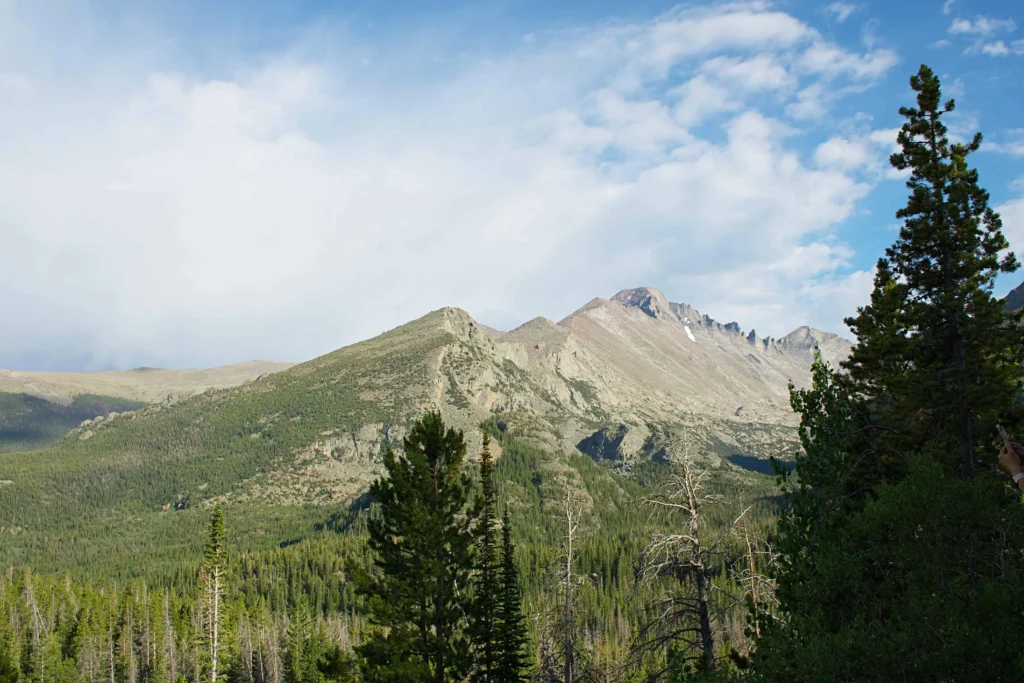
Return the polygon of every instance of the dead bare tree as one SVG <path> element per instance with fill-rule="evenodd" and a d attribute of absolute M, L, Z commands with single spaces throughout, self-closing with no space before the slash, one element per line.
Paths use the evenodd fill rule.
<path fill-rule="evenodd" d="M 540 638 L 539 680 L 547 682 L 576 683 L 587 680 L 587 670 L 580 649 L 580 628 L 576 612 L 576 597 L 581 578 L 575 570 L 577 548 L 581 527 L 581 521 L 585 512 L 585 496 L 564 476 L 558 478 L 558 487 L 564 490 L 560 506 L 560 513 L 564 521 L 564 531 L 556 576 L 557 614 L 538 615 Z"/>
<path fill-rule="evenodd" d="M 638 629 L 634 642 L 632 659 L 636 661 L 653 652 L 666 652 L 675 645 L 683 660 L 707 671 L 716 667 L 715 635 L 725 615 L 721 600 L 712 600 L 715 589 L 713 573 L 726 552 L 730 534 L 750 508 L 744 509 L 726 529 L 715 532 L 707 528 L 703 513 L 704 507 L 723 503 L 721 496 L 706 493 L 707 470 L 698 468 L 687 449 L 667 482 L 659 492 L 643 499 L 644 504 L 666 516 L 677 528 L 671 533 L 656 533 L 645 550 L 638 578 L 642 584 L 668 581 L 675 584 L 649 605 L 647 621 Z"/>
<path fill-rule="evenodd" d="M 752 608 L 751 616 L 754 633 L 758 638 L 761 634 L 761 625 L 765 619 L 778 619 L 777 609 L 778 603 L 775 593 L 775 581 L 771 577 L 769 570 L 778 560 L 779 555 L 768 541 L 759 538 L 748 529 L 743 529 L 744 557 L 733 572 L 733 577 L 742 588 L 744 596 L 751 598 Z"/>

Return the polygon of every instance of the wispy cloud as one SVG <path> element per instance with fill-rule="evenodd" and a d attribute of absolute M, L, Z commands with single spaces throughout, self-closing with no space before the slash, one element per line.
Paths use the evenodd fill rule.
<path fill-rule="evenodd" d="M 485 322 L 507 327 L 534 315 L 562 316 L 584 300 L 638 284 L 660 285 L 674 298 L 775 335 L 805 323 L 836 330 L 870 288 L 870 275 L 849 272 L 850 249 L 835 234 L 870 190 L 887 148 L 873 142 L 869 128 L 836 142 L 825 113 L 845 91 L 869 87 L 897 62 L 891 50 L 854 51 L 829 41 L 807 23 L 759 2 L 679 10 L 649 20 L 541 34 L 511 52 L 452 58 L 428 79 L 418 71 L 436 52 L 419 53 L 414 40 L 401 54 L 347 43 L 344 36 L 318 35 L 281 52 L 240 61 L 236 69 L 213 78 L 166 58 L 135 52 L 115 70 L 107 53 L 77 54 L 79 73 L 71 83 L 44 67 L 49 41 L 22 45 L 16 59 L 0 54 L 0 128 L 8 132 L 0 160 L 0 320 L 0 366 L 64 366 L 205 365 L 260 357 L 300 360 L 366 337 L 444 305 L 460 305 Z M 793 137 L 796 125 L 816 116 L 820 151 L 806 160 Z M 756 303 L 728 285 L 741 279 L 759 292 Z"/>
<path fill-rule="evenodd" d="M 1004 153 L 1016 156 L 1024 156 L 1024 127 L 1007 131 L 1002 142 L 998 142 L 990 141 L 986 139 L 983 147 L 985 151 L 990 151 Z"/>
<path fill-rule="evenodd" d="M 984 16 L 977 16 L 973 21 L 968 19 L 958 18 L 954 19 L 948 31 L 953 34 L 987 35 L 998 32 L 1012 31 L 1016 29 L 1016 25 L 1013 19 L 996 19 Z"/>
<path fill-rule="evenodd" d="M 949 15 L 952 11 L 953 7 L 955 3 L 955 0 L 945 0 L 942 6 L 942 15 Z"/>
<path fill-rule="evenodd" d="M 831 3 L 824 8 L 825 12 L 831 15 L 836 23 L 843 23 L 860 8 L 856 5 L 839 1 Z"/>
<path fill-rule="evenodd" d="M 975 53 L 979 52 L 994 57 L 1006 56 L 1012 53 L 1024 54 L 1024 40 L 1014 41 L 1009 47 L 1004 40 L 993 38 L 996 34 L 1016 31 L 1016 22 L 1011 18 L 1001 19 L 978 15 L 973 20 L 956 17 L 948 28 L 948 33 L 953 36 L 973 37 L 973 41 L 965 48 L 964 53 Z"/>

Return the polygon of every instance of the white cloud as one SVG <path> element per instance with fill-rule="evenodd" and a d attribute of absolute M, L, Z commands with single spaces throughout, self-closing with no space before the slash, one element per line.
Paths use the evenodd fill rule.
<path fill-rule="evenodd" d="M 896 62 L 891 51 L 852 52 L 833 44 L 801 21 L 756 2 L 673 12 L 651 21 L 540 35 L 511 53 L 451 60 L 445 70 L 422 79 L 415 47 L 393 56 L 327 40 L 341 55 L 322 54 L 316 41 L 248 62 L 214 77 L 134 54 L 123 69 L 112 69 L 105 55 L 76 54 L 81 72 L 74 82 L 60 80 L 33 58 L 47 53 L 48 41 L 0 56 L 0 73 L 21 75 L 0 82 L 0 129 L 7 131 L 0 156 L 0 320 L 0 366 L 195 366 L 262 358 L 301 360 L 381 331 L 444 305 L 461 305 L 484 322 L 506 326 L 539 314 L 558 318 L 590 298 L 640 284 L 661 285 L 671 297 L 777 336 L 802 323 L 835 330 L 864 292 L 862 273 L 847 274 L 851 252 L 834 234 L 874 183 L 849 150 L 825 151 L 813 165 L 803 161 L 784 115 L 822 117 L 846 85 L 868 86 Z M 762 292 L 757 307 L 721 283 L 741 281 Z"/>
<path fill-rule="evenodd" d="M 898 58 L 894 51 L 886 49 L 873 50 L 864 54 L 852 53 L 834 44 L 816 40 L 806 51 L 800 61 L 801 65 L 810 72 L 830 77 L 844 75 L 856 80 L 875 80 L 897 64 Z"/>
<path fill-rule="evenodd" d="M 993 207 L 1000 216 L 1003 224 L 1003 233 L 1006 237 L 1010 245 L 1010 249 L 1016 254 L 1019 260 L 1024 259 L 1024 176 L 1015 182 L 1012 187 L 1019 195 Z"/>
<path fill-rule="evenodd" d="M 858 171 L 873 177 L 893 177 L 890 172 L 894 170 L 888 163 L 888 156 L 899 149 L 896 139 L 899 129 L 877 129 L 864 133 L 834 136 L 818 145 L 813 156 L 816 165 L 823 169 L 836 169 L 846 172 Z"/>
<path fill-rule="evenodd" d="M 952 9 L 955 3 L 955 0 L 945 0 L 942 7 L 942 15 L 949 15 L 952 11 Z"/>
<path fill-rule="evenodd" d="M 819 83 L 813 83 L 800 91 L 795 100 L 787 105 L 786 110 L 787 115 L 799 121 L 811 120 L 821 118 L 827 113 L 828 109 L 825 101 L 826 95 L 824 87 Z"/>
<path fill-rule="evenodd" d="M 818 166 L 826 168 L 837 168 L 844 171 L 862 167 L 869 163 L 872 155 L 870 149 L 861 141 L 853 141 L 839 137 L 834 137 L 819 145 L 815 150 L 814 159 Z"/>
<path fill-rule="evenodd" d="M 999 33 L 1016 31 L 1016 24 L 1012 18 L 1000 19 L 979 15 L 972 20 L 956 17 L 948 28 L 948 34 L 956 36 L 972 36 L 973 40 L 965 49 L 965 54 L 981 52 L 990 56 L 1006 56 L 1012 51 L 1017 52 L 1014 46 L 1020 41 L 1016 41 L 1009 46 L 1002 40 L 993 40 L 992 36 Z M 1024 53 L 1023 47 L 1018 53 Z"/>
<path fill-rule="evenodd" d="M 836 23 L 843 23 L 855 12 L 860 8 L 856 5 L 844 2 L 832 2 L 824 8 L 825 13 L 832 14 Z"/>
<path fill-rule="evenodd" d="M 954 19 L 949 29 L 950 34 L 962 34 L 987 35 L 997 32 L 1011 31 L 1015 30 L 1016 25 L 1013 19 L 996 19 L 985 16 L 979 15 L 972 21 L 967 19 L 959 18 Z"/>
<path fill-rule="evenodd" d="M 715 57 L 703 63 L 702 70 L 731 86 L 754 92 L 792 88 L 797 82 L 796 76 L 790 72 L 778 57 L 770 54 L 761 54 L 752 58 L 744 59 L 733 57 Z"/>
<path fill-rule="evenodd" d="M 1007 130 L 1004 142 L 993 142 L 986 139 L 983 145 L 984 150 L 1004 153 L 1016 156 L 1024 156 L 1024 128 Z"/>
<path fill-rule="evenodd" d="M 945 84 L 943 89 L 945 94 L 954 98 L 962 98 L 966 92 L 965 84 L 961 78 L 953 78 L 945 74 L 942 79 Z"/>
<path fill-rule="evenodd" d="M 993 42 L 984 44 L 981 49 L 983 53 L 992 56 L 1004 56 L 1008 55 L 1010 51 L 1005 42 L 1001 40 L 998 40 Z"/>
<path fill-rule="evenodd" d="M 947 39 L 941 39 L 936 41 L 935 41 L 928 46 L 936 49 L 940 49 L 951 46 L 951 41 Z"/>

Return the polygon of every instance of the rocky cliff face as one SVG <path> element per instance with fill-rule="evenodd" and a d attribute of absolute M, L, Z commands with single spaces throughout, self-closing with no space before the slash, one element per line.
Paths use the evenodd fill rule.
<path fill-rule="evenodd" d="M 689 440 L 696 448 L 726 451 L 739 448 L 760 455 L 781 455 L 795 448 L 792 429 L 796 422 L 788 403 L 788 381 L 806 387 L 815 346 L 833 366 L 849 354 L 852 344 L 836 335 L 804 327 L 780 339 L 761 338 L 753 330 L 746 332 L 736 323 L 723 324 L 685 304 L 670 303 L 658 289 L 640 288 L 621 291 L 609 300 L 596 298 L 558 323 L 537 318 L 498 339 L 497 345 L 522 346 L 529 361 L 522 368 L 557 399 L 558 408 L 545 415 L 565 437 L 560 447 L 593 450 L 601 442 L 600 453 L 608 453 L 608 443 L 616 443 L 620 458 L 641 456 L 646 452 L 664 452 L 669 457 Z M 620 436 L 609 441 L 598 435 L 610 427 Z"/>

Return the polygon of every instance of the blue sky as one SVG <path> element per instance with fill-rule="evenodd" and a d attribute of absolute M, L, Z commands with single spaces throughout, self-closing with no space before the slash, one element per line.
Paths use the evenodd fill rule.
<path fill-rule="evenodd" d="M 895 212 L 906 198 L 902 179 L 887 166 L 902 105 L 911 103 L 907 79 L 922 62 L 934 67 L 959 108 L 949 123 L 956 137 L 982 130 L 987 143 L 974 159 L 1014 248 L 1024 253 L 1024 102 L 1018 84 L 1024 76 L 1024 11 L 1008 1 L 666 3 L 662 2 L 223 2 L 0 2 L 0 368 L 95 369 L 138 366 L 197 367 L 259 358 L 302 360 L 377 333 L 444 305 L 460 305 L 484 323 L 507 329 L 538 314 L 557 320 L 592 298 L 639 285 L 653 286 L 717 319 L 777 337 L 804 323 L 844 333 L 842 319 L 868 298 L 873 264 L 895 236 Z M 999 295 L 1024 279 L 1020 272 L 999 283 Z"/>

